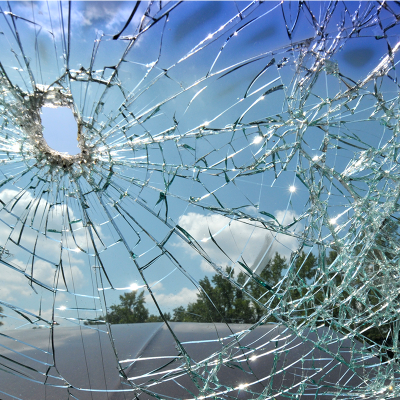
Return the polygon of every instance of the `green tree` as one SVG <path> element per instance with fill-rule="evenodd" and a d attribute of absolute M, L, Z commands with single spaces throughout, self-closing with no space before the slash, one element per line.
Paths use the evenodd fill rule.
<path fill-rule="evenodd" d="M 282 278 L 284 270 L 288 268 L 286 261 L 286 258 L 281 256 L 276 252 L 273 258 L 269 260 L 261 272 L 260 277 L 264 283 L 271 287 L 275 286 Z M 250 292 L 254 298 L 263 304 L 271 301 L 271 304 L 268 308 L 274 307 L 278 304 L 279 300 L 275 298 L 271 300 L 273 293 L 253 280 L 250 281 Z M 255 314 L 255 320 L 259 321 L 266 312 L 265 308 L 254 300 L 252 303 Z M 267 322 L 276 322 L 275 318 L 270 317 Z"/>
<path fill-rule="evenodd" d="M 133 291 L 119 296 L 121 303 L 118 305 L 111 305 L 110 308 L 112 311 L 108 313 L 105 318 L 106 321 L 113 324 L 119 324 L 136 323 L 145 322 L 149 317 L 149 312 L 145 305 L 144 291 L 140 292 L 137 296 L 137 291 Z"/>
<path fill-rule="evenodd" d="M 251 306 L 250 300 L 246 299 L 241 290 L 233 285 L 229 280 L 216 273 L 210 280 L 206 277 L 199 281 L 202 291 L 197 294 L 197 301 L 193 303 L 189 303 L 183 319 L 185 321 L 206 322 L 249 323 L 254 322 L 254 311 Z M 239 273 L 237 280 L 242 285 L 245 281 L 246 277 L 243 273 Z M 227 267 L 225 272 L 233 278 L 235 273 L 231 267 Z M 176 309 L 182 315 L 182 309 Z"/>
<path fill-rule="evenodd" d="M 178 308 L 173 309 L 173 316 L 171 320 L 171 321 L 176 322 L 184 322 L 185 318 L 186 310 L 183 306 L 176 307 Z"/>
<path fill-rule="evenodd" d="M 306 254 L 303 250 L 299 253 L 293 253 L 284 289 L 286 289 L 283 295 L 283 302 L 286 306 L 291 323 L 300 324 L 311 315 L 314 314 L 317 296 L 321 297 L 318 291 L 313 293 L 311 284 L 314 282 L 317 266 L 318 268 L 317 258 L 311 253 Z"/>
<path fill-rule="evenodd" d="M 164 319 L 160 316 L 162 315 L 157 315 L 151 314 L 146 320 L 145 322 L 164 322 Z M 164 318 L 168 321 L 172 321 L 171 314 L 167 312 L 168 313 L 164 313 Z"/>
<path fill-rule="evenodd" d="M 341 305 L 336 313 L 339 324 L 343 321 L 352 321 L 349 327 L 371 341 L 377 344 L 384 359 L 396 357 L 395 353 L 399 354 L 400 333 L 397 313 L 387 313 L 385 305 L 388 301 L 387 296 L 393 288 L 393 268 L 397 271 L 398 243 L 400 238 L 398 230 L 398 221 L 389 217 L 384 220 L 379 229 L 372 235 L 367 231 L 361 233 L 351 256 L 358 270 L 356 275 L 342 288 L 342 293 L 338 301 Z M 395 301 L 398 305 L 400 301 L 400 296 L 392 298 L 391 303 Z M 340 278 L 342 283 L 345 274 L 341 273 Z M 357 340 L 365 340 L 357 335 Z"/>
<path fill-rule="evenodd" d="M 252 278 L 244 288 L 256 300 L 252 300 L 244 291 L 234 285 L 226 278 L 216 273 L 211 279 L 205 277 L 199 281 L 202 291 L 198 293 L 196 302 L 189 303 L 186 309 L 182 306 L 174 309 L 172 320 L 178 322 L 217 322 L 240 323 L 255 323 L 265 314 L 266 310 L 260 303 L 264 304 L 270 302 L 268 308 L 275 307 L 278 303 L 278 298 L 271 299 L 273 293 L 269 291 L 261 284 Z M 284 270 L 288 268 L 285 258 L 276 253 L 273 259 L 269 260 L 259 276 L 264 283 L 269 286 L 273 286 L 281 280 Z M 244 285 L 248 278 L 243 272 L 239 272 L 236 280 L 240 285 Z M 232 268 L 226 266 L 226 273 L 234 279 L 234 272 Z M 268 321 L 271 322 L 276 320 L 272 316 Z"/>
<path fill-rule="evenodd" d="M 360 275 L 350 280 L 348 285 L 342 287 L 344 276 L 343 272 L 333 271 L 328 274 L 329 284 L 327 282 L 325 293 L 328 301 L 330 294 L 331 286 L 333 286 L 332 290 L 337 293 L 339 287 L 342 289 L 337 296 L 337 304 L 332 311 L 332 319 L 325 320 L 325 324 L 335 329 L 342 326 L 344 321 L 356 321 L 359 315 L 364 316 L 366 312 L 375 313 L 385 300 L 385 294 L 381 292 L 380 286 L 384 277 L 380 270 L 379 261 L 384 261 L 392 259 L 393 255 L 387 250 L 389 248 L 382 237 L 377 237 L 377 246 L 372 250 L 366 253 L 361 259 L 366 266 L 359 274 Z M 361 323 L 353 322 L 344 330 L 340 329 L 342 333 L 354 331 L 362 331 L 362 336 L 355 336 L 357 340 L 364 341 L 364 337 L 379 345 L 379 348 L 386 350 L 386 356 L 384 352 L 382 359 L 393 358 L 394 354 L 392 348 L 394 341 L 393 333 L 396 331 L 393 322 L 381 324 L 377 317 L 374 325 L 374 320 L 367 318 L 368 323 L 367 327 Z M 325 262 L 327 266 L 331 266 L 338 256 L 337 252 L 332 250 L 326 258 Z M 362 248 L 362 244 L 356 245 L 355 254 L 360 255 Z M 361 286 L 365 288 L 362 292 L 362 296 L 355 294 Z M 368 285 L 365 284 L 367 279 Z"/>
<path fill-rule="evenodd" d="M 245 323 L 252 323 L 256 322 L 254 310 L 252 303 L 243 291 L 235 287 L 235 296 L 233 306 L 234 306 L 229 315 L 230 319 L 234 322 Z M 247 278 L 244 273 L 240 272 L 237 279 L 238 283 L 243 286 Z"/>
<path fill-rule="evenodd" d="M 311 253 L 307 254 L 302 250 L 301 253 L 296 257 L 295 262 L 295 270 L 296 274 L 302 281 L 306 283 L 314 278 L 317 267 L 317 258 Z"/>

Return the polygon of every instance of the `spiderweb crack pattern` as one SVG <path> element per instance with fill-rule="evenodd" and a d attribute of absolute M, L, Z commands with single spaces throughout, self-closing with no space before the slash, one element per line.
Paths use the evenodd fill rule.
<path fill-rule="evenodd" d="M 313 399 L 390 399 L 399 396 L 399 153 L 399 88 L 397 76 L 400 42 L 400 10 L 398 2 L 268 2 L 68 2 L 0 2 L 0 273 L 3 281 L 0 290 L 0 352 L 1 396 L 8 399 Z M 41 114 L 44 108 L 68 107 L 78 124 L 77 143 L 81 153 L 74 155 L 53 150 L 44 138 Z"/>

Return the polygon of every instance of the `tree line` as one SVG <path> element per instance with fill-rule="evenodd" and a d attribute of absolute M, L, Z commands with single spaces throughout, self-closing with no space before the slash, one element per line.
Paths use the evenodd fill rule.
<path fill-rule="evenodd" d="M 277 253 L 266 264 L 258 276 L 254 276 L 249 279 L 250 274 L 240 272 L 235 279 L 234 270 L 230 267 L 226 267 L 225 272 L 241 286 L 245 285 L 248 296 L 238 287 L 233 286 L 230 281 L 217 273 L 210 278 L 206 276 L 198 282 L 202 288 L 197 295 L 197 300 L 186 305 L 175 308 L 172 313 L 163 313 L 166 321 L 177 322 L 256 323 L 266 315 L 266 309 L 273 309 L 280 303 L 281 307 L 290 304 L 289 310 L 290 319 L 299 324 L 310 318 L 317 318 L 317 322 L 341 331 L 345 321 L 355 320 L 354 316 L 363 312 L 368 306 L 373 312 L 375 307 L 380 307 L 382 302 L 382 294 L 378 294 L 376 288 L 372 287 L 368 291 L 366 300 L 361 304 L 351 293 L 364 283 L 356 281 L 340 294 L 331 314 L 327 319 L 316 312 L 317 307 L 328 301 L 332 287 L 340 287 L 343 281 L 343 274 L 331 272 L 325 275 L 325 279 L 330 280 L 330 285 L 314 285 L 319 260 L 311 253 L 307 254 L 303 251 L 292 261 L 290 270 L 286 258 Z M 120 304 L 111 305 L 108 313 L 99 319 L 109 323 L 118 324 L 149 322 L 162 322 L 163 318 L 159 315 L 150 314 L 145 305 L 144 291 L 133 291 L 119 296 Z M 393 323 L 388 323 L 378 326 L 372 326 L 361 335 L 377 344 L 384 345 L 388 357 L 393 357 L 390 347 L 393 343 Z M 334 262 L 337 256 L 336 251 L 330 251 L 323 263 L 328 266 Z M 275 291 L 285 274 L 290 286 L 277 290 L 278 296 Z M 278 322 L 271 313 L 263 322 Z M 357 328 L 357 324 L 353 323 L 348 326 L 348 333 Z M 340 303 L 350 297 L 351 301 L 344 308 Z M 285 318 L 285 311 L 279 317 Z M 99 320 L 86 323 L 99 323 Z M 293 306 L 297 303 L 298 307 Z"/>
<path fill-rule="evenodd" d="M 241 289 L 232 285 L 229 280 L 216 273 L 211 279 L 206 276 L 198 282 L 202 289 L 197 295 L 197 301 L 187 304 L 187 307 L 181 306 L 174 309 L 172 313 L 164 313 L 164 318 L 169 321 L 178 322 L 214 322 L 237 323 L 256 323 L 265 313 L 265 309 L 256 299 L 261 299 L 261 304 L 271 300 L 272 292 L 267 288 L 254 279 L 250 279 L 245 288 L 252 298 L 245 295 Z M 113 324 L 148 322 L 156 322 L 163 321 L 162 316 L 150 314 L 145 305 L 144 291 L 133 291 L 119 296 L 120 304 L 110 306 L 110 311 L 103 317 L 99 319 Z M 259 277 L 261 282 L 268 282 L 269 287 L 276 285 L 283 277 L 284 271 L 288 269 L 286 258 L 277 253 L 267 263 L 260 273 Z M 317 258 L 311 253 L 307 256 L 303 251 L 296 260 L 295 265 L 298 275 L 303 282 L 303 291 L 300 287 L 296 292 L 291 294 L 293 298 L 303 296 L 306 291 L 306 281 L 313 278 L 317 264 Z M 249 277 L 241 271 L 235 279 L 241 287 Z M 226 267 L 225 273 L 234 279 L 234 270 L 230 267 Z M 267 322 L 277 322 L 274 318 L 270 317 Z M 273 299 L 271 303 L 277 303 L 279 299 Z"/>

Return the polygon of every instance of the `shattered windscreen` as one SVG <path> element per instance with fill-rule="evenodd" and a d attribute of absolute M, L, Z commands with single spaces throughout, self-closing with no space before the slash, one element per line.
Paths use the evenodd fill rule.
<path fill-rule="evenodd" d="M 0 2 L 0 381 L 0 398 L 7 399 L 130 399 L 390 399 L 400 395 L 399 308 L 400 273 L 399 220 L 400 173 L 399 104 L 400 6 L 398 2 L 50 2 Z M 67 147 L 55 148 L 64 140 Z"/>

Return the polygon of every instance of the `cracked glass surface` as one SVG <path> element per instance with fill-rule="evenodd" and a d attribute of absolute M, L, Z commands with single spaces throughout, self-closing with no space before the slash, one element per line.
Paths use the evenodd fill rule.
<path fill-rule="evenodd" d="M 399 194 L 399 88 L 397 75 L 400 43 L 400 5 L 396 2 L 268 2 L 0 2 L 0 317 L 0 397 L 6 399 L 387 399 L 399 396 Z M 43 136 L 42 109 L 66 107 L 75 115 L 79 153 L 72 155 L 52 149 Z"/>

